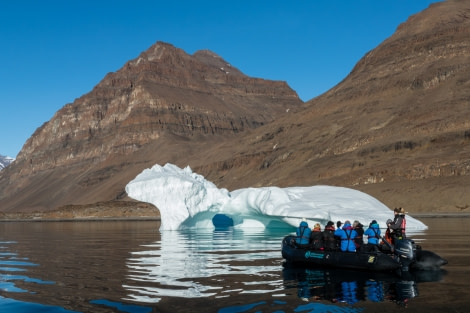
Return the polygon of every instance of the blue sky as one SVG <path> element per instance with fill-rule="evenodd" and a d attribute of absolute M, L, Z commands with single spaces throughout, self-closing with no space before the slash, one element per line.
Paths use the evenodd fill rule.
<path fill-rule="evenodd" d="M 190 54 L 202 49 L 210 49 L 247 75 L 266 79 L 286 81 L 302 100 L 307 101 L 323 93 L 341 81 L 363 55 L 393 34 L 397 27 L 411 15 L 423 10 L 437 0 L 346 0 L 342 1 L 324 0 L 266 1 L 262 0 L 212 1 L 138 1 L 63 0 L 21 1 L 0 0 L 0 93 L 0 154 L 15 157 L 23 145 L 38 127 L 53 117 L 54 113 L 66 104 L 87 93 L 109 72 L 118 71 L 127 61 L 135 58 L 157 41 L 168 42 Z"/>

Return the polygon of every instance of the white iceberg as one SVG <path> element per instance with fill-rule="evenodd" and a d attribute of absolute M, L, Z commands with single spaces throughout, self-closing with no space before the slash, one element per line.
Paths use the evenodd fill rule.
<path fill-rule="evenodd" d="M 386 219 L 393 219 L 393 211 L 373 197 L 362 192 L 349 188 L 328 186 L 292 187 L 285 188 L 273 187 L 251 188 L 241 189 L 230 192 L 225 189 L 220 189 L 200 175 L 192 172 L 190 166 L 183 169 L 171 164 L 165 166 L 155 165 L 150 169 L 146 169 L 133 180 L 126 185 L 126 192 L 130 197 L 140 201 L 151 203 L 159 209 L 161 217 L 161 225 L 160 230 L 175 230 L 205 228 L 214 228 L 213 218 L 217 215 L 228 216 L 233 222 L 233 228 L 248 228 L 255 227 L 269 228 L 296 227 L 302 219 L 306 219 L 311 227 L 318 222 L 323 226 L 329 221 L 350 221 L 359 220 L 365 227 L 374 219 L 378 222 L 381 228 L 386 228 Z M 428 228 L 425 224 L 411 216 L 407 216 L 407 230 L 424 230 Z"/>

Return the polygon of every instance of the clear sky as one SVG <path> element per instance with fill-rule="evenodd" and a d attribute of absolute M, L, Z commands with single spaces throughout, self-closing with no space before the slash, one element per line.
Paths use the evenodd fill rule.
<path fill-rule="evenodd" d="M 307 101 L 323 93 L 341 81 L 363 55 L 393 34 L 397 27 L 411 15 L 419 12 L 438 0 L 288 0 L 178 1 L 64 0 L 0 0 L 0 150 L 0 154 L 15 157 L 36 129 L 53 117 L 54 113 L 66 104 L 87 93 L 109 72 L 118 71 L 127 61 L 135 58 L 157 41 L 168 42 L 192 55 L 197 50 L 210 49 L 247 75 L 260 78 L 286 81 L 302 100 Z"/>

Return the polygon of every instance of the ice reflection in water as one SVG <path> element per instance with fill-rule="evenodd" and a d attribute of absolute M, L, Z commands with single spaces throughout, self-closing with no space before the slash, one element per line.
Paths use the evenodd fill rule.
<path fill-rule="evenodd" d="M 128 278 L 137 284 L 123 286 L 129 291 L 128 300 L 151 303 L 160 301 L 162 297 L 176 297 L 193 298 L 214 296 L 223 297 L 231 292 L 248 293 L 257 293 L 274 292 L 282 289 L 282 279 L 278 273 L 281 268 L 280 253 L 280 241 L 286 230 L 266 236 L 265 229 L 260 232 L 236 230 L 230 228 L 226 230 L 200 232 L 194 231 L 161 231 L 161 241 L 146 246 L 148 250 L 132 253 L 132 257 L 128 259 L 127 264 L 129 271 Z M 235 283 L 239 288 L 230 284 L 223 284 L 219 282 L 227 279 L 227 275 L 233 275 L 238 280 L 246 275 L 247 281 L 239 281 Z M 271 265 L 266 265 L 265 260 L 273 259 Z M 252 278 L 257 275 L 257 279 Z"/>

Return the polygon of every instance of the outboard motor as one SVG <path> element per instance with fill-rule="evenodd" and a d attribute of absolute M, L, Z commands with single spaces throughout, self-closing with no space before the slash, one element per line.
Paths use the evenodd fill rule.
<path fill-rule="evenodd" d="M 403 272 L 404 271 L 408 271 L 409 269 L 410 264 L 411 264 L 416 261 L 416 246 L 413 240 L 409 239 L 404 239 L 400 240 L 396 240 L 395 243 L 395 249 L 394 253 L 399 257 Z"/>

